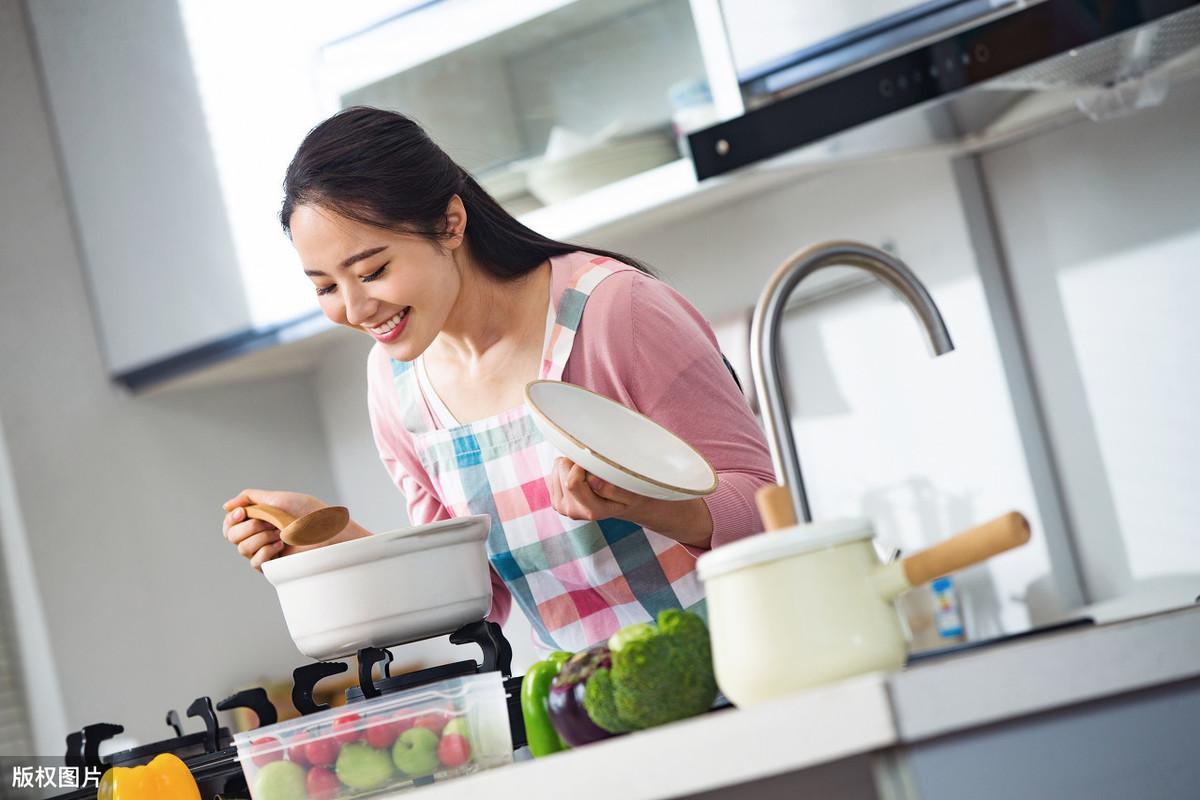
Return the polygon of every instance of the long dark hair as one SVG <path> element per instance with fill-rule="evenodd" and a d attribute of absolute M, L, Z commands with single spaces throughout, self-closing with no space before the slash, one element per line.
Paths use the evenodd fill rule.
<path fill-rule="evenodd" d="M 468 215 L 465 237 L 473 257 L 494 277 L 510 281 L 531 271 L 551 257 L 582 250 L 615 259 L 649 273 L 647 266 L 622 254 L 549 239 L 524 225 L 499 205 L 466 170 L 453 161 L 416 122 L 400 113 L 362 106 L 346 108 L 314 127 L 302 141 L 286 172 L 280 222 L 290 238 L 290 220 L 297 205 L 320 206 L 351 220 L 384 229 L 409 232 L 436 241 L 445 237 L 444 222 L 446 208 L 454 194 L 460 197 Z"/>

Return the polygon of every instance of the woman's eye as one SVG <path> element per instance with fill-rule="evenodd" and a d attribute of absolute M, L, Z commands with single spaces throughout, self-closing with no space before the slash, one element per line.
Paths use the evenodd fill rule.
<path fill-rule="evenodd" d="M 336 288 L 336 284 L 330 284 L 332 285 L 321 287 L 316 287 L 316 295 L 321 296 L 326 295 L 332 293 Z"/>
<path fill-rule="evenodd" d="M 370 282 L 380 278 L 391 261 L 387 262 L 371 274 L 364 276 L 360 279 L 363 283 Z"/>

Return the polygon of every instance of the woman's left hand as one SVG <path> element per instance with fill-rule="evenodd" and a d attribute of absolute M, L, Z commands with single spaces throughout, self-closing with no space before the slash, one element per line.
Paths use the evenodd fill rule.
<path fill-rule="evenodd" d="M 589 474 L 580 466 L 563 457 L 555 459 L 553 472 L 548 478 L 553 508 L 559 513 L 572 519 L 595 521 L 611 518 L 623 519 L 690 545 L 708 548 L 712 532 L 712 518 L 702 498 L 682 501 L 661 500 L 636 494 Z"/>

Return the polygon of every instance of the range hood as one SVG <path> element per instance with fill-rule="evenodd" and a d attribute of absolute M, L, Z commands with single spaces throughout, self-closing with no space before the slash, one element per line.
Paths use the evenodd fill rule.
<path fill-rule="evenodd" d="M 934 0 L 793 53 L 738 75 L 746 113 L 688 136 L 698 179 L 713 177 L 793 150 L 812 158 L 851 157 L 934 147 L 981 149 L 1085 114 L 1097 120 L 1126 113 L 1162 101 L 1171 80 L 1200 73 L 1200 0 Z"/>

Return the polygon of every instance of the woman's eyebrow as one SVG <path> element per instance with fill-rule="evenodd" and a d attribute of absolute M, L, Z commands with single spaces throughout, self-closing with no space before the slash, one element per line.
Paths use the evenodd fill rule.
<path fill-rule="evenodd" d="M 387 246 L 381 246 L 362 251 L 345 259 L 339 266 L 341 268 L 346 268 L 357 262 L 373 256 L 387 249 Z M 318 270 L 309 270 L 305 269 L 304 273 L 309 276 L 320 277 L 326 277 L 326 273 Z"/>

